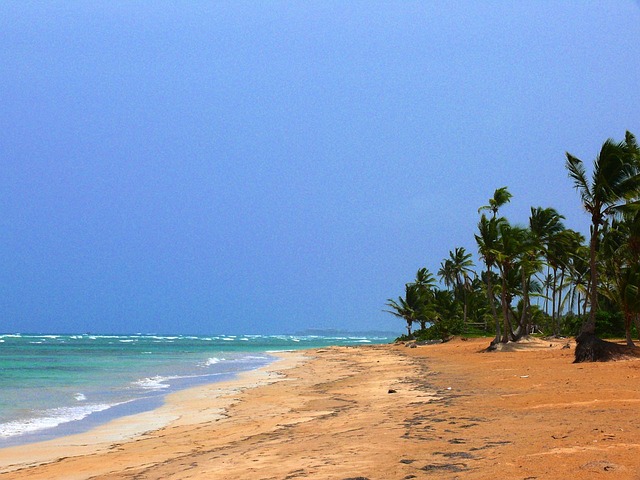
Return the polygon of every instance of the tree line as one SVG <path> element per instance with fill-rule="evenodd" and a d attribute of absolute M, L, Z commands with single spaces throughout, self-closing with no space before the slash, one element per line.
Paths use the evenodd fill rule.
<path fill-rule="evenodd" d="M 481 265 L 475 266 L 471 254 L 462 247 L 453 248 L 436 273 L 442 283 L 438 284 L 436 276 L 426 268 L 420 268 L 412 281 L 405 284 L 404 295 L 387 301 L 388 312 L 406 321 L 407 338 L 434 339 L 462 333 L 494 334 L 493 343 L 515 341 L 534 332 L 556 335 L 575 335 L 582 339 L 591 336 L 623 333 L 629 346 L 633 346 L 633 330 L 640 331 L 640 150 L 633 134 L 627 132 L 623 141 L 605 140 L 588 174 L 584 161 L 567 152 L 565 165 L 582 205 L 591 218 L 589 238 L 564 226 L 565 217 L 553 208 L 531 207 L 527 225 L 512 224 L 499 210 L 513 198 L 507 187 L 497 188 L 488 203 L 477 210 L 480 216 L 474 236 Z"/>

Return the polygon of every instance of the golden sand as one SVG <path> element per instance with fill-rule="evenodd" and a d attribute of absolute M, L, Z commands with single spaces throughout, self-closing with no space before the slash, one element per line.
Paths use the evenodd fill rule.
<path fill-rule="evenodd" d="M 246 374 L 234 381 L 199 387 L 170 395 L 163 407 L 152 412 L 123 418 L 92 431 L 44 443 L 0 450 L 0 478 L 21 479 L 342 479 L 429 479 L 433 478 L 490 479 L 640 479 L 640 385 L 640 360 L 572 365 L 573 349 L 562 348 L 567 342 L 534 341 L 493 353 L 479 353 L 489 342 L 485 339 L 464 341 L 459 338 L 445 344 L 412 348 L 401 346 L 338 347 L 284 354 L 282 359 L 264 369 Z"/>

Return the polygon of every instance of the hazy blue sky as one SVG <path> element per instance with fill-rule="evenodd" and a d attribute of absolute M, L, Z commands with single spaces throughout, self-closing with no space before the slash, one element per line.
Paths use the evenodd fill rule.
<path fill-rule="evenodd" d="M 403 330 L 403 322 L 382 311 L 387 298 L 401 294 L 420 266 L 435 270 L 453 247 L 463 246 L 474 253 L 478 211 L 497 187 L 508 186 L 515 198 L 503 212 L 514 222 L 526 222 L 530 206 L 553 206 L 567 217 L 567 226 L 586 232 L 589 224 L 564 169 L 565 150 L 591 163 L 605 138 L 623 139 L 625 129 L 640 135 L 640 4 L 633 1 L 372 2 L 368 1 L 274 2 L 146 2 L 112 1 L 0 2 L 0 332 L 86 332 L 280 333 L 310 327 Z"/>

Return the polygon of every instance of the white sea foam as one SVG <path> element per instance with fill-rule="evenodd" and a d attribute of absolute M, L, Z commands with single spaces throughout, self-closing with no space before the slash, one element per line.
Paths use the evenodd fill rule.
<path fill-rule="evenodd" d="M 249 355 L 247 355 L 242 357 L 237 361 L 254 360 L 265 360 L 269 359 L 269 357 L 263 356 Z"/>
<path fill-rule="evenodd" d="M 74 407 L 69 407 L 50 409 L 42 412 L 33 418 L 21 419 L 0 424 L 0 438 L 6 438 L 35 432 L 56 427 L 65 423 L 82 420 L 93 413 L 107 410 L 117 404 L 94 404 Z"/>
<path fill-rule="evenodd" d="M 86 396 L 82 393 L 76 393 L 75 395 L 74 393 L 74 398 L 78 401 L 86 401 Z"/>
<path fill-rule="evenodd" d="M 204 366 L 210 366 L 221 362 L 225 360 L 224 358 L 211 357 L 204 362 Z"/>
<path fill-rule="evenodd" d="M 170 387 L 170 385 L 166 383 L 162 383 L 171 379 L 171 377 L 156 376 L 154 377 L 149 377 L 135 381 L 133 384 L 134 386 L 142 388 L 146 390 L 162 390 Z"/>

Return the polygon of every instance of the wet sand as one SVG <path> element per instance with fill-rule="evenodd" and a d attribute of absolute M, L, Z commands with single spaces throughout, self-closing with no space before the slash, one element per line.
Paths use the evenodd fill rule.
<path fill-rule="evenodd" d="M 49 442 L 0 450 L 0 478 L 23 479 L 355 479 L 505 478 L 514 479 L 640 479 L 640 360 L 572 365 L 573 348 L 562 348 L 567 342 L 535 341 L 499 352 L 479 353 L 489 342 L 485 339 L 464 341 L 457 339 L 445 344 L 412 348 L 401 346 L 339 347 L 284 354 L 282 360 L 262 370 L 242 375 L 238 380 L 186 390 L 169 396 L 166 405 L 155 411 L 118 420 L 90 432 Z"/>

